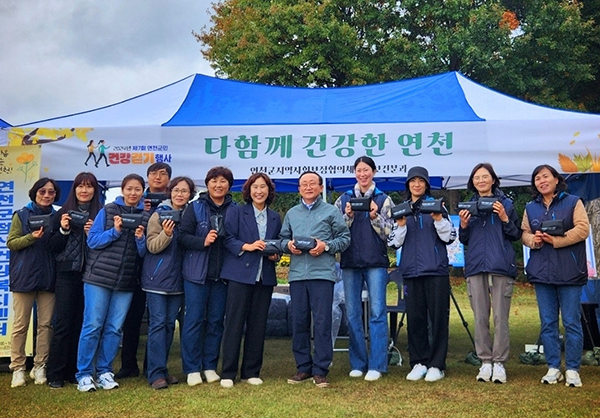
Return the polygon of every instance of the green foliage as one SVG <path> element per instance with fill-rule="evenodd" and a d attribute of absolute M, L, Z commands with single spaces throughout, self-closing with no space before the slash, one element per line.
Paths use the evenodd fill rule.
<path fill-rule="evenodd" d="M 356 0 L 224 0 L 213 5 L 212 26 L 193 35 L 203 46 L 202 53 L 210 61 L 218 76 L 267 84 L 293 86 L 351 86 L 417 77 L 449 71 L 459 71 L 473 79 L 500 91 L 528 100 L 552 106 L 598 110 L 599 102 L 595 78 L 600 67 L 600 31 L 593 21 L 599 14 L 597 1 L 585 2 L 562 0 L 407 0 L 396 2 Z"/>

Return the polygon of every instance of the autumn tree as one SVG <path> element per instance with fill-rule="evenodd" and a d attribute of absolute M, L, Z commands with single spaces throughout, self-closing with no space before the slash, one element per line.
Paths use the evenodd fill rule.
<path fill-rule="evenodd" d="M 475 80 L 503 92 L 546 105 L 584 109 L 593 99 L 587 91 L 575 88 L 594 81 L 593 60 L 587 54 L 590 36 L 595 27 L 592 19 L 582 16 L 582 4 L 576 1 L 528 0 L 411 0 L 397 1 L 331 0 L 314 1 L 300 0 L 223 0 L 213 5 L 212 26 L 193 34 L 203 47 L 202 53 L 210 61 L 218 76 L 275 85 L 302 86 L 346 86 L 397 80 L 456 70 Z"/>

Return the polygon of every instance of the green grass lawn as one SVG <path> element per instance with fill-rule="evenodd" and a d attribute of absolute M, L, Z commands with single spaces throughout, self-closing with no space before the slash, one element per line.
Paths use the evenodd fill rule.
<path fill-rule="evenodd" d="M 543 385 L 539 382 L 546 370 L 546 366 L 528 366 L 520 364 L 518 358 L 526 343 L 535 343 L 539 332 L 539 323 L 534 295 L 531 287 L 519 286 L 515 291 L 511 312 L 511 356 L 507 366 L 508 382 L 503 385 L 475 382 L 477 368 L 463 362 L 472 345 L 453 305 L 451 309 L 450 341 L 446 379 L 434 383 L 405 381 L 409 369 L 406 348 L 406 328 L 401 331 L 398 343 L 405 361 L 402 366 L 391 366 L 388 374 L 376 382 L 350 379 L 347 352 L 336 352 L 329 377 L 332 386 L 321 390 L 309 382 L 296 385 L 288 385 L 285 380 L 295 372 L 290 339 L 267 339 L 263 372 L 264 385 L 255 387 L 237 382 L 233 389 L 222 389 L 218 383 L 189 387 L 185 383 L 160 391 L 152 390 L 143 378 L 123 379 L 119 390 L 79 393 L 74 385 L 57 390 L 33 385 L 30 380 L 25 388 L 10 389 L 11 374 L 0 374 L 0 414 L 10 417 L 289 417 L 514 417 L 600 417 L 600 367 L 582 366 L 583 388 L 568 388 L 563 385 Z M 452 287 L 472 333 L 472 313 L 466 297 L 465 286 L 461 280 Z M 183 381 L 177 341 L 171 353 L 171 371 Z M 343 346 L 347 341 L 340 341 L 337 346 Z"/>

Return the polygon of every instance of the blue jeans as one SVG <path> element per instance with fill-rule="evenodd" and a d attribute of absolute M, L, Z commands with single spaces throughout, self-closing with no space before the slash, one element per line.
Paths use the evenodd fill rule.
<path fill-rule="evenodd" d="M 169 351 L 173 341 L 175 325 L 175 321 L 181 306 L 181 302 L 183 295 L 179 294 L 173 295 L 169 295 L 147 292 L 147 303 L 149 315 L 148 341 L 147 342 L 148 381 L 150 384 L 159 379 L 168 377 L 167 360 L 168 362 Z"/>
<path fill-rule="evenodd" d="M 94 360 L 96 360 L 96 372 L 98 376 L 107 372 L 112 372 L 112 363 L 117 354 L 121 337 L 121 330 L 133 296 L 133 292 L 116 291 L 84 282 L 84 310 L 82 330 L 79 341 L 77 360 L 77 367 L 78 371 L 76 375 L 77 380 L 87 376 L 93 377 L 94 373 Z"/>
<path fill-rule="evenodd" d="M 221 342 L 224 329 L 224 319 L 227 295 L 227 285 L 221 280 L 216 281 L 207 279 L 205 284 L 200 285 L 184 280 L 184 291 L 185 305 L 184 328 L 181 338 L 181 351 L 184 375 L 204 370 L 216 370 L 218 362 Z"/>
<path fill-rule="evenodd" d="M 582 286 L 569 285 L 561 286 L 535 283 L 535 289 L 541 324 L 541 338 L 547 362 L 549 368 L 560 368 L 561 360 L 561 350 L 559 336 L 559 309 L 565 331 L 565 357 L 566 369 L 579 371 L 580 367 L 583 348 L 583 333 L 581 321 L 581 312 L 580 303 Z"/>
<path fill-rule="evenodd" d="M 388 372 L 388 329 L 386 299 L 386 292 L 388 277 L 386 268 L 375 268 L 349 269 L 342 269 L 343 276 L 346 310 L 348 318 L 348 327 L 350 339 L 349 356 L 351 369 L 360 371 L 375 370 L 381 372 Z M 369 295 L 369 328 L 370 352 L 367 356 L 367 348 L 363 326 L 363 311 L 361 294 L 363 289 L 363 283 L 366 283 Z"/>

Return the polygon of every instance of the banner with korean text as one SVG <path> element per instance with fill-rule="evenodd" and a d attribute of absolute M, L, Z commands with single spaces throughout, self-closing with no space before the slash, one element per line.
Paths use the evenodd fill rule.
<path fill-rule="evenodd" d="M 10 357 L 10 344 L 12 329 L 13 314 L 12 303 L 12 295 L 9 290 L 9 260 L 10 254 L 6 244 L 13 214 L 17 210 L 26 205 L 29 201 L 28 192 L 32 186 L 39 178 L 41 162 L 41 145 L 22 147 L 18 146 L 8 147 L 0 147 L 0 357 Z M 33 327 L 30 323 L 25 355 L 29 356 L 33 355 Z"/>

